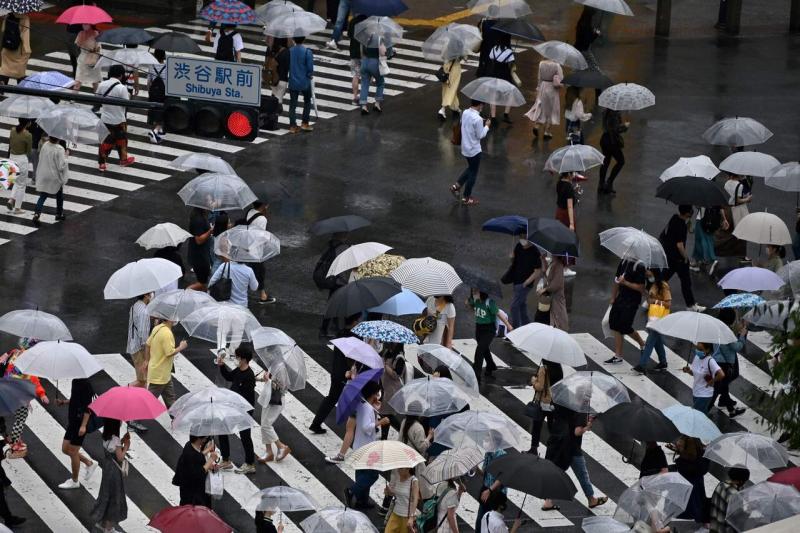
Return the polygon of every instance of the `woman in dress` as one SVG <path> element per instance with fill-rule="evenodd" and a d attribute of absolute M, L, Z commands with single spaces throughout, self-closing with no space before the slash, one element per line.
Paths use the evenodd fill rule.
<path fill-rule="evenodd" d="M 561 66 L 553 61 L 545 59 L 539 62 L 538 76 L 537 97 L 532 108 L 524 115 L 534 122 L 533 135 L 538 138 L 539 126 L 543 125 L 543 139 L 548 140 L 553 137 L 550 131 L 550 125 L 560 125 L 560 90 L 562 86 L 563 72 Z"/>
<path fill-rule="evenodd" d="M 554 217 L 567 227 L 574 232 L 576 229 L 575 216 L 576 198 L 575 189 L 572 182 L 572 173 L 566 172 L 561 174 L 556 186 L 557 200 L 557 206 Z"/>
<path fill-rule="evenodd" d="M 33 143 L 32 138 L 32 134 L 27 130 L 30 123 L 30 119 L 20 118 L 17 126 L 11 129 L 9 140 L 9 147 L 10 159 L 16 164 L 19 169 L 16 177 L 11 195 L 8 202 L 8 209 L 13 210 L 15 214 L 19 214 L 23 212 L 22 208 L 26 187 L 28 183 L 29 163 L 29 158 L 32 154 Z"/>
<path fill-rule="evenodd" d="M 436 325 L 433 331 L 425 337 L 424 343 L 431 344 L 439 344 L 448 348 L 452 348 L 452 341 L 454 337 L 454 332 L 456 311 L 452 296 L 449 295 L 429 296 L 426 301 L 426 315 L 436 317 Z"/>
<path fill-rule="evenodd" d="M 76 83 L 74 87 L 77 91 L 84 84 L 91 84 L 93 92 L 96 92 L 97 87 L 102 80 L 102 73 L 100 69 L 94 68 L 99 56 L 101 49 L 101 45 L 96 40 L 100 33 L 93 24 L 83 24 L 82 29 L 75 38 L 75 45 L 79 48 L 80 53 L 77 59 Z"/>
<path fill-rule="evenodd" d="M 486 76 L 505 80 L 513 85 L 514 81 L 512 74 L 515 61 L 515 55 L 511 45 L 511 39 L 509 34 L 505 33 L 499 33 L 497 39 L 497 44 L 489 51 Z M 491 104 L 491 121 L 492 127 L 496 127 L 497 123 L 496 119 L 497 105 Z M 506 106 L 504 110 L 503 119 L 505 123 L 511 124 L 512 122 L 509 115 L 510 111 L 510 106 Z"/>
<path fill-rule="evenodd" d="M 218 456 L 215 450 L 213 438 L 201 436 L 190 436 L 179 458 L 176 466 L 172 484 L 178 486 L 180 498 L 179 505 L 198 505 L 211 507 L 211 498 L 205 491 L 205 483 L 208 473 L 218 470 L 217 460 Z"/>
<path fill-rule="evenodd" d="M 119 436 L 121 424 L 119 420 L 105 418 L 102 432 L 104 457 L 101 483 L 97 499 L 90 515 L 104 533 L 112 533 L 117 532 L 116 526 L 127 518 L 127 507 L 125 481 L 127 474 L 127 465 L 126 454 L 130 446 L 130 434 L 126 433 L 120 440 Z"/>
<path fill-rule="evenodd" d="M 70 399 L 57 399 L 56 403 L 60 406 L 68 404 L 68 420 L 67 427 L 62 444 L 62 453 L 70 457 L 71 477 L 59 485 L 58 489 L 78 489 L 81 485 L 78 479 L 81 462 L 86 466 L 84 478 L 88 481 L 96 469 L 96 464 L 86 456 L 80 453 L 82 444 L 87 432 L 91 413 L 88 407 L 94 397 L 94 392 L 91 384 L 87 378 L 81 379 L 72 379 Z"/>
<path fill-rule="evenodd" d="M 446 121 L 446 109 L 450 108 L 453 119 L 459 118 L 460 112 L 460 106 L 458 94 L 462 71 L 462 61 L 466 59 L 458 54 L 463 53 L 463 45 L 455 40 L 451 40 L 448 44 L 450 51 L 444 56 L 453 58 L 443 62 L 442 69 L 448 78 L 442 84 L 442 90 L 441 107 L 437 114 L 441 122 Z"/>

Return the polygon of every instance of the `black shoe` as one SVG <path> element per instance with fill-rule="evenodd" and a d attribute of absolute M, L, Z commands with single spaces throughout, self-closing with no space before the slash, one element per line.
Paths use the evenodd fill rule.
<path fill-rule="evenodd" d="M 657 370 L 662 371 L 667 370 L 668 366 L 666 363 L 658 363 L 655 368 Z"/>
<path fill-rule="evenodd" d="M 344 491 L 344 502 L 346 507 L 355 508 L 353 504 L 353 494 L 350 488 L 345 488 Z"/>
<path fill-rule="evenodd" d="M 733 409 L 728 409 L 728 417 L 733 418 L 739 415 L 744 413 L 746 410 L 745 408 L 731 408 Z"/>
<path fill-rule="evenodd" d="M 40 219 L 40 215 L 37 213 L 33 215 L 32 222 L 34 226 L 38 228 L 41 224 Z"/>
<path fill-rule="evenodd" d="M 63 221 L 67 218 L 66 217 L 62 212 L 62 214 L 58 214 L 55 216 L 55 220 L 59 221 Z"/>
<path fill-rule="evenodd" d="M 508 123 L 506 124 L 511 124 L 513 123 L 508 113 L 504 113 L 503 116 L 503 122 Z"/>
<path fill-rule="evenodd" d="M 10 515 L 12 516 L 10 516 L 4 520 L 6 526 L 10 527 L 14 527 L 22 524 L 26 522 L 26 518 Z"/>
<path fill-rule="evenodd" d="M 319 426 L 312 425 L 309 428 L 310 431 L 315 434 L 325 434 L 327 430 L 326 429 Z"/>
<path fill-rule="evenodd" d="M 647 373 L 646 369 L 642 366 L 641 365 L 637 365 L 633 367 L 633 370 L 641 374 L 645 374 Z"/>
<path fill-rule="evenodd" d="M 624 359 L 617 357 L 616 355 L 605 361 L 603 362 L 606 364 L 615 364 L 622 363 Z"/>

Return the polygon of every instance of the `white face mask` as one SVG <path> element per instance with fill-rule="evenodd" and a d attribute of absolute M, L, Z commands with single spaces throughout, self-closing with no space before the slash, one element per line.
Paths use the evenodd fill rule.
<path fill-rule="evenodd" d="M 527 239 L 521 238 L 520 237 L 519 242 L 522 246 L 526 246 L 527 245 L 529 241 Z"/>
<path fill-rule="evenodd" d="M 655 277 L 651 276 L 652 277 L 648 277 L 648 282 L 650 283 L 654 283 L 655 281 Z"/>

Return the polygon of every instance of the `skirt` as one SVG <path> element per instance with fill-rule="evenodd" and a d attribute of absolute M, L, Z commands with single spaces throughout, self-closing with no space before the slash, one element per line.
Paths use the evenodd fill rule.
<path fill-rule="evenodd" d="M 102 73 L 100 69 L 95 69 L 93 65 L 87 64 L 86 55 L 83 51 L 79 56 L 77 60 L 76 80 L 84 84 L 89 84 L 100 83 L 102 80 Z"/>
<path fill-rule="evenodd" d="M 115 525 L 127 519 L 128 512 L 123 474 L 112 455 L 106 451 L 103 466 L 101 483 L 97 499 L 90 515 L 94 522 L 111 522 Z"/>

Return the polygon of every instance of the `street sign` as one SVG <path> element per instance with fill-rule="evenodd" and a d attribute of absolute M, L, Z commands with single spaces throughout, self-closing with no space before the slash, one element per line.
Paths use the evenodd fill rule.
<path fill-rule="evenodd" d="M 251 106 L 259 106 L 261 95 L 261 65 L 188 58 L 171 56 L 167 58 L 166 91 L 167 96 L 196 99 Z"/>

